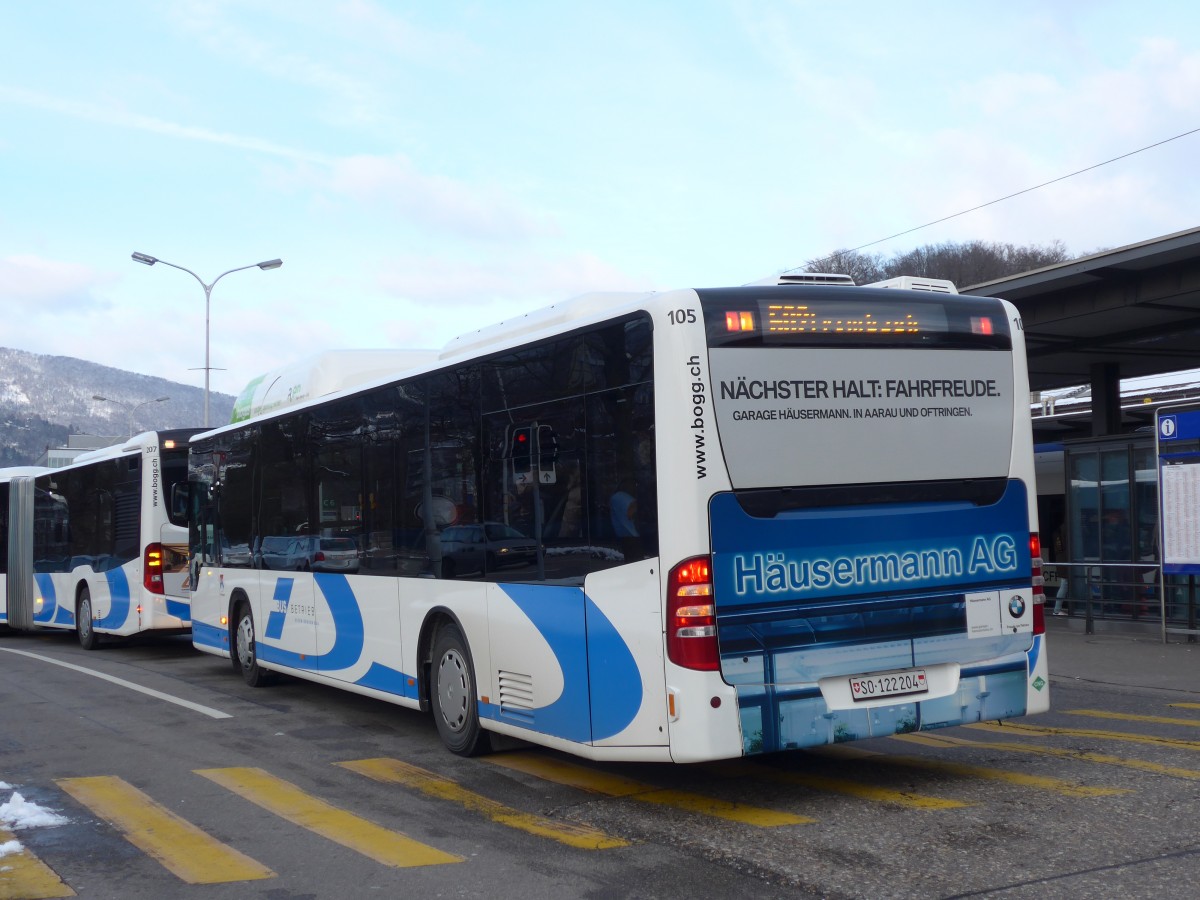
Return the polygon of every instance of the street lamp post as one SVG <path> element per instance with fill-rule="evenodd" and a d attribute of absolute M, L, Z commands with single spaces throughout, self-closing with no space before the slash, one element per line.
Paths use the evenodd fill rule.
<path fill-rule="evenodd" d="M 205 339 L 204 392 L 204 426 L 208 427 L 210 423 L 210 316 L 210 300 L 212 289 L 221 278 L 234 272 L 252 268 L 267 270 L 278 268 L 283 264 L 281 259 L 269 260 L 228 270 L 219 275 L 210 283 L 205 283 L 194 271 L 140 252 L 133 252 L 131 258 L 135 261 L 151 266 L 158 263 L 184 271 L 191 275 L 201 284 L 205 293 Z"/>
<path fill-rule="evenodd" d="M 92 396 L 93 400 L 108 402 L 123 407 L 129 407 L 128 422 L 128 436 L 133 437 L 134 417 L 136 411 L 142 407 L 155 403 L 165 402 L 171 399 L 167 396 L 156 398 L 136 404 L 131 404 L 96 394 Z"/>

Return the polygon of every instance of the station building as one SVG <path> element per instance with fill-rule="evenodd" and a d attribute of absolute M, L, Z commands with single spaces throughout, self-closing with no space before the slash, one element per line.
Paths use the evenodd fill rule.
<path fill-rule="evenodd" d="M 1043 555 L 1047 562 L 1047 609 L 1083 619 L 1089 629 L 1106 620 L 1138 621 L 1170 631 L 1197 631 L 1199 618 L 1194 577 L 1173 575 L 1160 582 L 1158 474 L 1154 427 L 1156 409 L 1200 397 L 1200 331 L 1200 229 L 1193 229 L 979 285 L 960 287 L 961 293 L 1002 297 L 1014 303 L 1022 314 L 1028 354 Z"/>

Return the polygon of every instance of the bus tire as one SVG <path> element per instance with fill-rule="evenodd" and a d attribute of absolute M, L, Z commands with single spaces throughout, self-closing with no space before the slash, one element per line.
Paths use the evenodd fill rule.
<path fill-rule="evenodd" d="M 243 602 L 237 606 L 235 620 L 233 658 L 236 667 L 241 673 L 246 684 L 252 687 L 261 687 L 268 683 L 268 673 L 257 664 L 255 636 L 255 625 L 249 603 Z"/>
<path fill-rule="evenodd" d="M 76 607 L 76 629 L 79 642 L 82 648 L 89 651 L 97 649 L 99 642 L 99 637 L 93 626 L 93 613 L 89 590 L 86 585 L 81 588 Z"/>
<path fill-rule="evenodd" d="M 481 727 L 477 710 L 474 672 L 467 643 L 457 625 L 448 622 L 439 629 L 433 645 L 431 705 L 435 723 L 442 741 L 451 752 L 461 756 L 473 756 L 490 750 L 489 736 Z"/>

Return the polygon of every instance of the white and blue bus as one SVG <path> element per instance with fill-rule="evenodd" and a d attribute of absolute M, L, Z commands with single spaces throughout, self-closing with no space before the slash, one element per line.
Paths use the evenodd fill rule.
<path fill-rule="evenodd" d="M 0 601 L 0 623 L 23 630 L 42 628 L 75 630 L 84 649 L 95 649 L 102 635 L 128 636 L 148 631 L 186 631 L 190 626 L 190 594 L 183 585 L 187 575 L 187 441 L 197 428 L 143 433 L 115 446 L 82 454 L 65 468 L 8 470 L 9 476 L 0 475 L 0 505 L 3 511 L 5 585 Z"/>
<path fill-rule="evenodd" d="M 193 643 L 227 659 L 254 686 L 282 672 L 432 713 L 443 741 L 460 755 L 483 751 L 497 733 L 596 759 L 691 762 L 1030 714 L 1049 708 L 1027 377 L 1020 317 L 1005 301 L 926 290 L 776 283 L 637 295 L 590 295 L 459 337 L 425 365 L 196 436 L 190 447 Z"/>

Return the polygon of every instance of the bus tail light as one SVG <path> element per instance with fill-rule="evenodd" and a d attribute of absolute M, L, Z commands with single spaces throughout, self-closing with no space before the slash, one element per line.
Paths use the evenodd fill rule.
<path fill-rule="evenodd" d="M 164 594 L 163 570 L 164 547 L 159 543 L 152 543 L 147 545 L 145 552 L 143 565 L 145 589 L 155 594 Z"/>
<path fill-rule="evenodd" d="M 1031 558 L 1032 574 L 1032 596 L 1033 628 L 1034 634 L 1045 634 L 1045 612 L 1044 608 L 1045 600 L 1040 540 L 1040 536 L 1036 533 L 1031 533 L 1029 542 Z"/>
<path fill-rule="evenodd" d="M 669 659 L 675 664 L 685 668 L 704 671 L 717 671 L 720 663 L 716 631 L 716 623 L 710 557 L 700 556 L 681 562 L 670 571 L 668 578 L 667 617 L 667 650 Z"/>
<path fill-rule="evenodd" d="M 976 317 L 972 316 L 970 320 L 971 330 L 974 334 L 985 335 L 991 335 L 995 334 L 995 328 L 992 319 L 986 316 Z"/>

